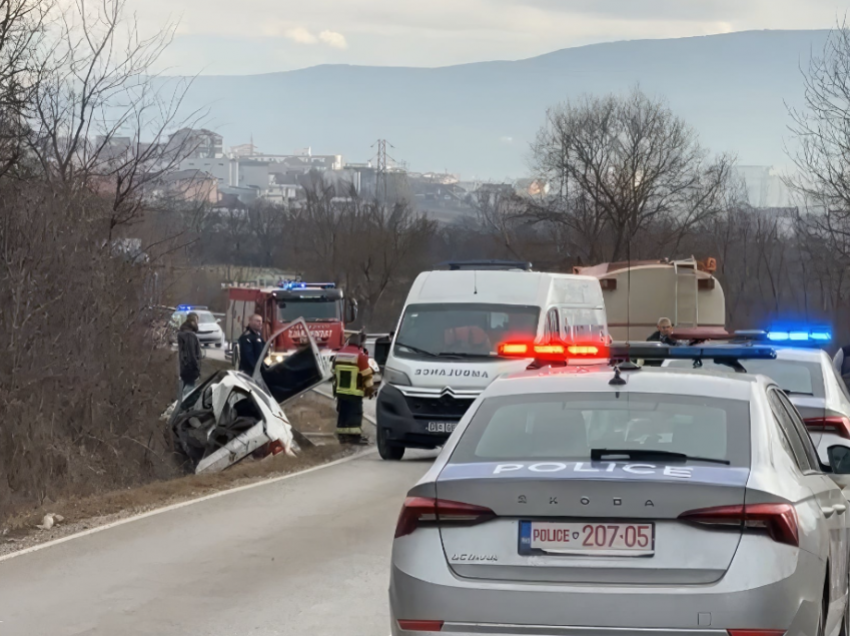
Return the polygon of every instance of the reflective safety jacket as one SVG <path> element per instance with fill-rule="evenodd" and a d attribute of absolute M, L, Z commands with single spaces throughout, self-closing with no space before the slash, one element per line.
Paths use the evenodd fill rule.
<path fill-rule="evenodd" d="M 334 371 L 334 387 L 336 395 L 355 397 L 362 397 L 373 394 L 373 373 L 369 363 L 369 358 L 361 348 L 353 345 L 347 345 L 336 353 L 333 367 Z"/>

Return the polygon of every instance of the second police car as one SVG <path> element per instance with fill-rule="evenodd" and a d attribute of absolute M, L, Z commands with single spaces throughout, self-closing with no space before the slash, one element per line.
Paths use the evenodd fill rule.
<path fill-rule="evenodd" d="M 500 348 L 502 355 L 553 357 L 571 361 L 565 366 L 542 365 L 495 381 L 475 401 L 431 469 L 409 493 L 399 517 L 392 553 L 390 600 L 393 635 L 434 633 L 563 636 L 644 634 L 710 636 L 848 635 L 848 504 L 820 460 L 798 413 L 778 384 L 761 375 L 610 365 L 604 345 L 541 345 L 510 343 Z M 712 347 L 711 360 L 774 358 L 772 348 Z M 710 355 L 690 347 L 689 360 Z"/>
<path fill-rule="evenodd" d="M 834 464 L 834 478 L 846 488 L 850 486 L 850 392 L 843 380 L 834 368 L 830 356 L 821 348 L 832 340 L 830 331 L 825 328 L 775 328 L 768 331 L 739 331 L 729 335 L 730 340 L 742 343 L 768 343 L 776 352 L 775 359 L 766 360 L 758 359 L 740 360 L 736 366 L 738 372 L 768 375 L 784 391 L 804 419 L 822 462 Z M 693 360 L 671 359 L 663 362 L 664 366 L 684 368 L 694 367 Z M 729 366 L 706 360 L 696 367 L 705 370 L 733 370 Z"/>

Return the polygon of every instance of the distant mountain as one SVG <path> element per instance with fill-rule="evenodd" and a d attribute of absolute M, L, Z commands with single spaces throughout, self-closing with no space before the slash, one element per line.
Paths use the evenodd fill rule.
<path fill-rule="evenodd" d="M 202 76 L 196 79 L 186 107 L 211 106 L 211 125 L 224 135 L 226 147 L 247 142 L 252 135 L 261 152 L 288 152 L 310 146 L 315 154 L 343 154 L 346 161 L 363 162 L 375 154 L 371 146 L 381 137 L 396 146 L 389 153 L 396 159 L 408 162 L 411 170 L 458 171 L 468 178 L 520 176 L 527 172 L 528 147 L 549 106 L 584 93 L 626 92 L 637 83 L 649 94 L 665 96 L 674 110 L 697 129 L 704 144 L 717 151 L 734 151 L 742 164 L 765 165 L 789 163 L 782 149 L 789 122 L 786 105 L 801 105 L 803 94 L 801 71 L 812 52 L 821 53 L 828 31 L 755 31 L 712 36 L 661 40 L 626 41 L 567 49 L 527 60 L 478 63 L 431 69 L 390 67 L 322 66 L 296 71 L 250 76 Z"/>

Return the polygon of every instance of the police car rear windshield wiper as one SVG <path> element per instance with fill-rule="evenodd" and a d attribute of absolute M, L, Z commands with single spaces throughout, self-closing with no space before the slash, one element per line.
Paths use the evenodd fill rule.
<path fill-rule="evenodd" d="M 810 392 L 804 392 L 787 390 L 783 389 L 783 391 L 786 395 L 791 396 L 808 396 L 813 397 L 814 394 Z"/>
<path fill-rule="evenodd" d="M 651 460 L 698 461 L 721 464 L 724 465 L 730 465 L 730 461 L 721 459 L 692 456 L 686 454 L 662 450 L 644 449 L 591 449 L 590 453 L 592 461 L 599 461 L 606 457 L 621 456 L 634 460 L 638 459 Z"/>
<path fill-rule="evenodd" d="M 415 353 L 423 355 L 430 357 L 438 357 L 438 355 L 432 352 L 428 351 L 397 341 L 395 346 L 400 346 L 405 348 Z"/>

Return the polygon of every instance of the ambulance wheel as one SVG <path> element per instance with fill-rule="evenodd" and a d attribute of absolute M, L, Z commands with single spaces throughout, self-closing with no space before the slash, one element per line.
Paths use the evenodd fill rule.
<path fill-rule="evenodd" d="M 399 461 L 403 458 L 405 451 L 405 447 L 392 444 L 386 438 L 385 429 L 379 427 L 377 433 L 377 445 L 380 457 L 385 460 L 394 461 Z"/>

